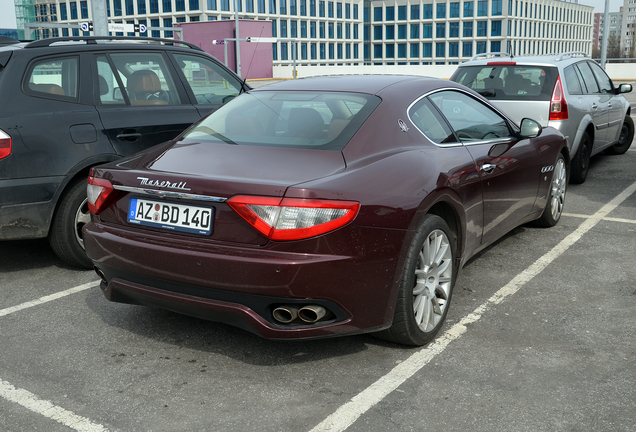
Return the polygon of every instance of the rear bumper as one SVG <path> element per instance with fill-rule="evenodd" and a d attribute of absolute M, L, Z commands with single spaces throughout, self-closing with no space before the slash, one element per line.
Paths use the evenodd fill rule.
<path fill-rule="evenodd" d="M 107 300 L 158 307 L 189 315 L 233 325 L 271 339 L 306 339 L 374 331 L 388 327 L 391 322 L 403 262 L 400 258 L 406 231 L 362 228 L 351 225 L 322 238 L 287 244 L 270 242 L 265 248 L 201 243 L 188 237 L 161 235 L 101 224 L 91 223 L 85 226 L 84 239 L 88 255 L 104 275 L 101 287 Z M 277 306 L 286 305 L 304 306 L 309 304 L 322 306 L 330 312 L 324 319 L 315 323 L 306 323 L 299 320 L 286 324 L 275 321 L 272 313 Z M 348 253 L 334 254 L 334 246 L 345 244 L 340 250 Z M 379 245 L 371 250 L 362 247 L 362 238 L 365 244 Z M 300 252 L 304 249 L 313 253 Z"/>

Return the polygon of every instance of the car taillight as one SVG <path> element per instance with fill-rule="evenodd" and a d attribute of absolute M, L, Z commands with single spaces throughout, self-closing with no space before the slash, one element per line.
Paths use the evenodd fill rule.
<path fill-rule="evenodd" d="M 6 158 L 7 157 L 11 154 L 12 150 L 12 140 L 10 136 L 4 132 L 5 131 L 0 130 L 0 159 Z"/>
<path fill-rule="evenodd" d="M 98 214 L 105 208 L 115 195 L 116 191 L 108 180 L 93 177 L 92 171 L 88 178 L 87 192 L 88 206 L 91 213 Z"/>
<path fill-rule="evenodd" d="M 354 219 L 358 212 L 360 203 L 351 201 L 265 197 L 247 196 L 235 196 L 227 201 L 228 205 L 255 228 L 270 239 L 275 240 L 297 240 L 312 237 L 332 231 L 345 225 Z"/>
<path fill-rule="evenodd" d="M 550 104 L 549 120 L 564 120 L 568 119 L 568 109 L 567 104 L 565 99 L 561 82 L 560 77 L 558 77 L 554 88 Z"/>

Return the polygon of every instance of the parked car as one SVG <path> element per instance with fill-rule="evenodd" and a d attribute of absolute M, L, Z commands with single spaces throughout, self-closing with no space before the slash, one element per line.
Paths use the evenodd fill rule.
<path fill-rule="evenodd" d="M 273 339 L 304 339 L 374 331 L 387 340 L 414 345 L 426 344 L 439 330 L 447 314 L 458 270 L 468 259 L 518 225 L 533 221 L 543 226 L 556 225 L 563 211 L 569 158 L 565 138 L 553 128 L 542 128 L 537 122 L 525 118 L 518 127 L 488 101 L 462 85 L 424 77 L 368 75 L 313 78 L 281 82 L 242 94 L 201 120 L 176 139 L 120 161 L 93 168 L 89 177 L 90 223 L 83 228 L 86 250 L 102 280 L 101 289 L 110 301 L 156 306 L 203 318 L 225 322 Z"/>
<path fill-rule="evenodd" d="M 629 149 L 634 137 L 634 123 L 631 117 L 631 106 L 622 94 L 632 91 L 632 84 L 622 84 L 616 87 L 602 68 L 583 52 L 569 52 L 557 55 L 511 57 L 508 53 L 485 54 L 479 55 L 460 65 L 452 75 L 451 80 L 465 85 L 479 92 L 504 111 L 517 123 L 525 116 L 538 120 L 542 126 L 551 126 L 562 132 L 568 141 L 568 146 L 572 155 L 571 182 L 583 183 L 587 176 L 590 157 L 603 151 L 613 155 L 623 154 Z"/>
<path fill-rule="evenodd" d="M 0 240 L 47 238 L 57 255 L 69 264 L 92 268 L 83 248 L 82 227 L 90 219 L 86 201 L 86 181 L 90 168 L 101 163 L 113 161 L 173 138 L 205 114 L 242 91 L 242 81 L 217 60 L 194 45 L 169 39 L 117 37 L 49 38 L 32 42 L 0 41 L 0 96 L 4 102 L 0 107 Z"/>

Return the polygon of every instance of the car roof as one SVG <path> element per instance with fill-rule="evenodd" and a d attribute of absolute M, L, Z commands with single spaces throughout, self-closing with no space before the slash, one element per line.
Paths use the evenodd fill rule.
<path fill-rule="evenodd" d="M 524 55 L 516 56 L 506 53 L 499 52 L 495 53 L 489 53 L 479 54 L 475 56 L 468 61 L 460 65 L 459 67 L 465 66 L 484 65 L 495 62 L 513 62 L 519 65 L 530 64 L 548 66 L 559 66 L 559 63 L 564 64 L 568 64 L 585 59 L 591 58 L 586 53 L 579 51 L 573 51 L 556 54 L 554 53 L 542 55 Z"/>
<path fill-rule="evenodd" d="M 331 91 L 364 93 L 378 95 L 382 94 L 388 87 L 401 86 L 417 86 L 418 91 L 424 92 L 437 89 L 441 87 L 457 87 L 457 84 L 439 78 L 405 75 L 333 75 L 325 76 L 304 78 L 279 82 L 255 89 L 254 91 Z"/>

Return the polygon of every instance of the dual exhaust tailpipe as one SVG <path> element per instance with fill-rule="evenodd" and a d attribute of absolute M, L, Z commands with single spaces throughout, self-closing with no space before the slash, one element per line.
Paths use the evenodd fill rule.
<path fill-rule="evenodd" d="M 273 316 L 276 321 L 284 324 L 288 324 L 298 319 L 306 323 L 315 323 L 327 317 L 331 316 L 331 312 L 319 305 L 310 305 L 301 306 L 297 305 L 283 305 L 275 308 L 273 312 Z"/>

